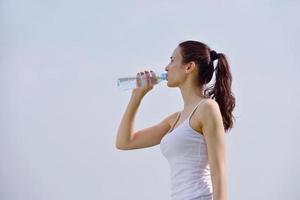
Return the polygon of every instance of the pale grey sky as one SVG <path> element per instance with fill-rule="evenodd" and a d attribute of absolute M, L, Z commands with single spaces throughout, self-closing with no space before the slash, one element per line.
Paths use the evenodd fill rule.
<path fill-rule="evenodd" d="M 233 79 L 232 89 L 236 99 L 236 107 L 234 111 L 237 120 L 227 137 L 228 200 L 300 199 L 300 192 L 297 187 L 300 174 L 299 131 L 297 125 L 300 118 L 300 78 L 300 69 L 296 55 L 300 50 L 300 26 L 299 1 L 257 0 L 239 1 L 235 0 L 217 1 L 114 1 L 89 0 L 85 1 L 39 1 L 1 0 L 0 6 L 0 200 L 80 200 L 119 199 L 138 200 L 169 199 L 169 165 L 157 146 L 149 148 L 129 151 L 120 151 L 115 148 L 116 131 L 129 99 L 130 92 L 119 91 L 116 86 L 117 77 L 131 76 L 143 70 L 163 71 L 175 47 L 183 40 L 198 40 L 207 44 L 216 51 L 225 53 L 229 58 Z M 163 81 L 144 97 L 136 117 L 135 130 L 155 124 L 171 113 L 182 109 L 180 89 L 168 88 Z"/>

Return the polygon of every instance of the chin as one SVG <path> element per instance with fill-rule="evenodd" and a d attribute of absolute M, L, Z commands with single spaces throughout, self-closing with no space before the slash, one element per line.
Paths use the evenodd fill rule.
<path fill-rule="evenodd" d="M 173 85 L 172 85 L 168 80 L 167 85 L 169 87 L 177 87 Z"/>

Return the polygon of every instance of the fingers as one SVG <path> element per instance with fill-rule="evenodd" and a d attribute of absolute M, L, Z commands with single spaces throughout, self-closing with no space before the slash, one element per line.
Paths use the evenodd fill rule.
<path fill-rule="evenodd" d="M 147 84 L 150 85 L 151 85 L 150 74 L 149 72 L 145 70 L 145 75 Z"/>
<path fill-rule="evenodd" d="M 157 79 L 156 74 L 152 71 L 150 70 L 151 77 L 151 81 L 154 85 L 155 84 L 157 83 Z"/>
<path fill-rule="evenodd" d="M 136 75 L 137 81 L 137 86 L 139 87 L 144 85 L 145 84 L 146 84 L 151 87 L 155 84 L 156 84 L 157 79 L 155 74 L 151 69 L 150 72 L 147 70 L 137 73 L 137 77 Z"/>
<path fill-rule="evenodd" d="M 137 80 L 136 83 L 137 87 L 140 87 L 142 83 L 141 82 L 141 73 L 137 73 L 136 80 Z"/>
<path fill-rule="evenodd" d="M 157 83 L 157 78 L 155 74 L 151 69 L 149 73 L 149 71 L 145 71 L 146 76 L 147 80 L 147 82 L 151 87 Z"/>

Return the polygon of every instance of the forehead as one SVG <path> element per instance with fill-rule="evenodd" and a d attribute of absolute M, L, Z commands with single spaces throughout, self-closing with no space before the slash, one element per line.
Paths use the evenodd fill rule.
<path fill-rule="evenodd" d="M 180 53 L 180 48 L 178 47 L 176 47 L 173 52 L 172 54 L 172 58 L 179 58 L 181 56 Z"/>

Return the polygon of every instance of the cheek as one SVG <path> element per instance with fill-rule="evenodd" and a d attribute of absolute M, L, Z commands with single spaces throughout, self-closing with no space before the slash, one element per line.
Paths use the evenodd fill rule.
<path fill-rule="evenodd" d="M 168 69 L 169 67 L 169 71 L 173 72 L 174 74 L 175 72 L 178 68 L 179 67 L 175 64 L 177 63 L 170 63 Z"/>
<path fill-rule="evenodd" d="M 178 73 L 177 71 L 173 71 L 168 77 L 167 83 L 169 87 L 174 87 L 178 86 L 181 81 L 182 77 Z"/>

